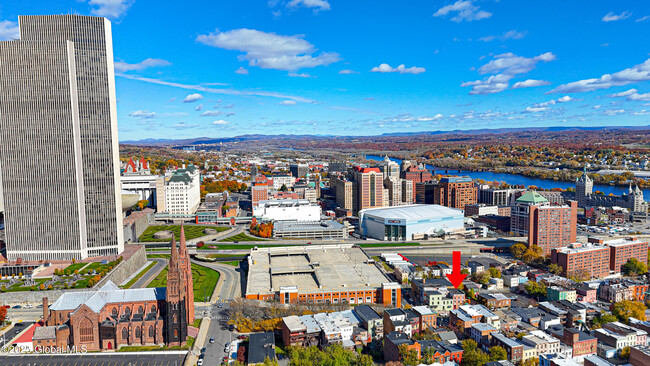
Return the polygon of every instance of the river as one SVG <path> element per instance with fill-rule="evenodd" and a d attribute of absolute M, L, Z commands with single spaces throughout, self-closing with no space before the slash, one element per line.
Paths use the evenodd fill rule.
<path fill-rule="evenodd" d="M 564 189 L 571 187 L 575 188 L 575 183 L 562 181 L 548 180 L 537 178 L 533 178 L 519 175 L 503 173 L 497 173 L 486 171 L 479 172 L 461 171 L 450 169 L 448 175 L 457 175 L 468 176 L 474 179 L 482 179 L 489 182 L 494 181 L 505 182 L 511 185 L 521 185 L 528 186 L 533 185 L 545 189 L 559 188 Z M 616 195 L 620 195 L 628 192 L 628 187 L 620 186 L 600 185 L 594 184 L 593 191 L 601 191 L 607 194 L 612 193 Z M 446 168 L 435 167 L 427 164 L 426 168 L 439 174 L 445 174 Z M 383 161 L 385 157 L 374 155 L 365 155 L 366 160 Z M 643 189 L 644 197 L 646 201 L 650 201 L 650 189 Z M 401 159 L 393 158 L 389 159 L 401 165 Z"/>

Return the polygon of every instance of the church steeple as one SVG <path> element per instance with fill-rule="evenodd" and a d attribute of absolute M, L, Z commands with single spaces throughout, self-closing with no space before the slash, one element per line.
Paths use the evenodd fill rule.
<path fill-rule="evenodd" d="M 192 272 L 189 254 L 187 247 L 184 229 L 184 225 L 181 223 L 180 237 L 179 260 L 179 264 L 182 281 L 184 283 L 186 304 L 187 304 L 187 321 L 189 325 L 194 322 L 195 313 L 194 308 L 194 300 L 193 285 Z"/>
<path fill-rule="evenodd" d="M 168 265 L 166 303 L 166 320 L 165 324 L 166 328 L 165 333 L 167 339 L 167 343 L 171 346 L 178 346 L 185 345 L 187 340 L 187 330 L 186 297 L 185 282 L 181 271 L 179 253 L 176 247 L 175 235 L 172 239 L 170 257 Z"/>

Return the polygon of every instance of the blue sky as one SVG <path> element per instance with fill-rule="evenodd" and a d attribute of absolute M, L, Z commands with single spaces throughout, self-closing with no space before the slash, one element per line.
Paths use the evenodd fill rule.
<path fill-rule="evenodd" d="M 650 1 L 523 0 L 270 0 L 206 1 L 138 0 L 0 1 L 0 40 L 17 36 L 17 15 L 76 14 L 107 16 L 113 23 L 113 31 L 120 141 L 148 138 L 225 137 L 252 133 L 291 134 L 373 135 L 382 133 L 508 127 L 650 125 Z"/>

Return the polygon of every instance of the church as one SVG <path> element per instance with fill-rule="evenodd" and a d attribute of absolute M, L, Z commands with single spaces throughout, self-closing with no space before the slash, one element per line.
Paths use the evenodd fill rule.
<path fill-rule="evenodd" d="M 63 349 L 70 347 L 92 351 L 110 350 L 132 345 L 149 346 L 153 345 L 182 346 L 186 345 L 188 334 L 188 325 L 194 322 L 194 299 L 191 266 L 185 238 L 184 227 L 181 228 L 179 249 L 176 245 L 176 239 L 172 239 L 170 258 L 168 264 L 167 287 L 153 288 L 121 289 L 110 280 L 97 291 L 67 292 L 49 306 L 47 297 L 43 298 L 43 318 L 44 326 L 36 328 L 33 339 L 33 347 L 55 347 Z"/>

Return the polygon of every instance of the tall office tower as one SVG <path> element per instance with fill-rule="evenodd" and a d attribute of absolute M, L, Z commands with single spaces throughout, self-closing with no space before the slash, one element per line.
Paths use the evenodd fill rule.
<path fill-rule="evenodd" d="M 393 161 L 387 156 L 385 156 L 383 164 L 380 168 L 384 175 L 384 179 L 389 178 L 394 181 L 398 181 L 400 177 L 400 165 Z"/>
<path fill-rule="evenodd" d="M 477 188 L 470 177 L 446 177 L 441 179 L 434 191 L 434 203 L 457 209 L 464 209 L 465 205 L 477 203 Z"/>
<path fill-rule="evenodd" d="M 576 179 L 575 196 L 579 207 L 585 207 L 589 206 L 589 198 L 593 191 L 593 180 L 586 174 L 586 167 L 583 172 L 583 175 Z"/>
<path fill-rule="evenodd" d="M 415 201 L 413 181 L 404 179 L 400 179 L 400 181 L 402 185 L 402 199 L 401 199 L 403 204 L 411 204 Z"/>
<path fill-rule="evenodd" d="M 388 191 L 389 199 L 388 206 L 396 206 L 401 205 L 402 189 L 402 184 L 399 178 L 395 179 L 389 177 L 385 177 L 384 182 L 384 191 Z M 384 176 L 386 173 L 384 170 Z"/>
<path fill-rule="evenodd" d="M 367 208 L 380 207 L 384 207 L 384 202 L 383 173 L 377 168 L 364 168 L 356 166 L 353 170 L 354 189 L 355 188 L 354 196 L 356 196 L 355 212 L 357 212 Z"/>
<path fill-rule="evenodd" d="M 291 164 L 289 167 L 292 176 L 296 178 L 301 178 L 307 176 L 309 173 L 309 164 L 299 163 L 297 164 Z"/>
<path fill-rule="evenodd" d="M 4 192 L 7 257 L 11 259 L 38 260 L 84 258 L 91 256 L 116 255 L 124 250 L 120 183 L 116 109 L 111 28 L 110 22 L 104 18 L 72 15 L 19 16 L 20 40 L 0 42 L 0 144 L 8 148 L 0 149 L 0 171 Z"/>

